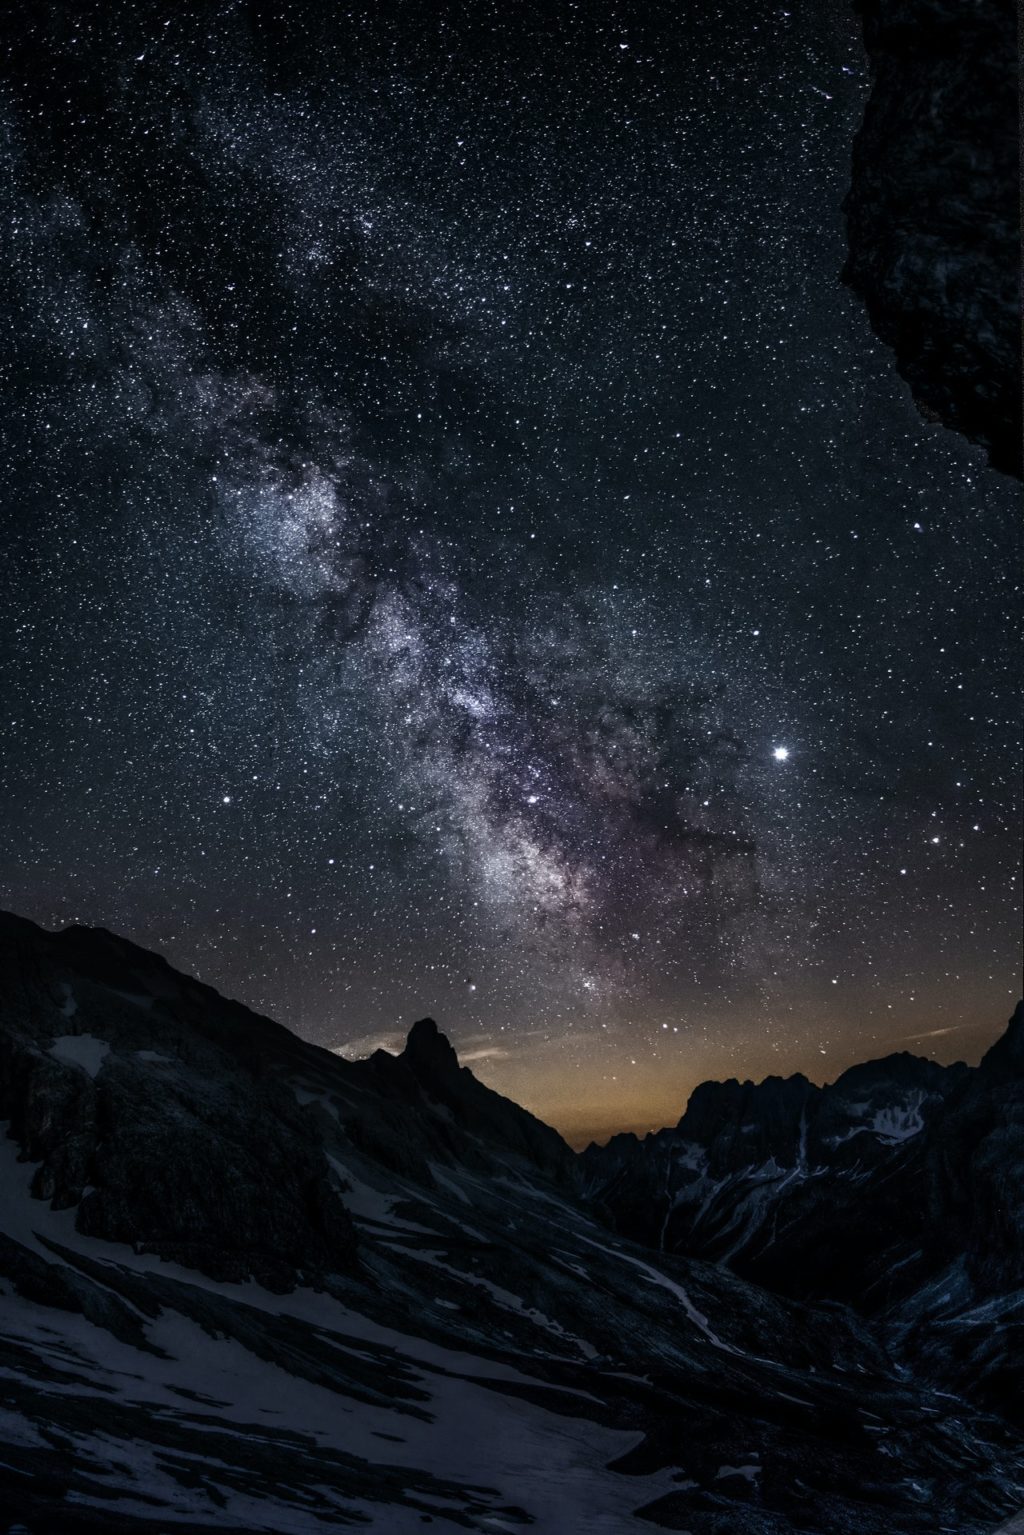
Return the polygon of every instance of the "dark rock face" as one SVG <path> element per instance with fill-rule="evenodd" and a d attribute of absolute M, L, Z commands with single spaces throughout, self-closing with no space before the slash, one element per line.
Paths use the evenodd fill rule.
<path fill-rule="evenodd" d="M 157 1253 L 223 1280 L 255 1279 L 275 1289 L 354 1262 L 356 1233 L 333 1192 L 330 1169 L 321 1149 L 309 1140 L 295 1096 L 270 1070 L 275 1048 L 290 1052 L 300 1043 L 279 1026 L 251 1015 L 130 944 L 104 932 L 73 929 L 51 936 L 13 917 L 0 916 L 0 1111 L 29 1159 L 38 1162 L 32 1189 L 58 1209 L 76 1205 L 81 1232 Z"/>
<path fill-rule="evenodd" d="M 431 1018 L 413 1024 L 401 1060 L 432 1100 L 448 1109 L 463 1130 L 516 1152 L 544 1173 L 569 1187 L 576 1184 L 576 1158 L 558 1133 L 529 1113 L 477 1081 L 470 1070 L 459 1065 L 456 1052 Z"/>
<path fill-rule="evenodd" d="M 994 1044 L 952 1100 L 929 1143 L 930 1208 L 934 1218 L 943 1221 L 949 1253 L 964 1253 L 969 1274 L 979 1293 L 986 1296 L 1024 1285 L 1024 1003 L 1019 1004 L 1005 1034 Z"/>
<path fill-rule="evenodd" d="M 323 1146 L 309 1136 L 309 1122 L 289 1074 L 325 1074 L 352 1095 L 347 1111 L 353 1134 L 400 1168 L 429 1182 L 431 1158 L 446 1163 L 459 1153 L 486 1171 L 489 1147 L 518 1156 L 566 1182 L 574 1179 L 574 1156 L 555 1131 L 476 1081 L 431 1019 L 415 1024 L 401 1058 L 382 1053 L 365 1063 L 350 1063 L 331 1056 L 170 968 L 164 961 L 104 931 L 75 928 L 50 935 L 19 918 L 0 913 L 0 1112 L 36 1168 L 33 1191 L 59 1208 L 75 1206 L 81 1232 L 149 1250 L 223 1280 L 255 1279 L 278 1290 L 356 1262 L 356 1234 L 341 1205 Z M 436 1106 L 410 1134 L 410 1113 L 427 1104 Z M 366 1078 L 376 1090 L 371 1100 L 357 1090 Z"/>
<path fill-rule="evenodd" d="M 865 302 L 875 333 L 895 351 L 897 365 L 923 413 L 985 446 L 996 469 L 1021 475 L 1021 424 L 1016 17 L 1009 0 L 858 0 L 873 85 L 854 147 L 850 190 L 846 202 L 849 256 L 843 277 Z"/>
<path fill-rule="evenodd" d="M 1024 1003 L 1001 1038 L 974 1071 L 960 1064 L 945 1068 L 904 1053 L 852 1068 L 823 1090 L 799 1078 L 701 1085 L 676 1128 L 645 1138 L 623 1137 L 583 1153 L 588 1190 L 621 1232 L 658 1249 L 712 1260 L 769 1289 L 797 1299 L 842 1302 L 879 1321 L 894 1347 L 955 1390 L 968 1391 L 988 1407 L 1024 1423 Z"/>
<path fill-rule="evenodd" d="M 786 1165 L 795 1165 L 803 1154 L 809 1106 L 815 1102 L 820 1092 L 800 1073 L 788 1079 L 770 1077 L 757 1085 L 749 1081 L 704 1082 L 694 1090 L 678 1129 L 689 1139 L 708 1148 L 709 1170 L 713 1176 L 722 1176 L 775 1155 Z"/>
<path fill-rule="evenodd" d="M 679 1125 L 644 1139 L 618 1137 L 606 1148 L 590 1147 L 582 1156 L 588 1188 L 607 1205 L 618 1229 L 664 1250 L 692 1252 L 800 1298 L 816 1295 L 848 1300 L 887 1278 L 890 1257 L 879 1249 L 876 1202 L 863 1197 L 866 1181 L 901 1198 L 891 1172 L 917 1156 L 919 1132 L 966 1074 L 965 1066 L 943 1067 L 904 1053 L 850 1069 L 828 1088 L 818 1088 L 801 1075 L 750 1082 L 703 1083 L 695 1089 Z M 904 1222 L 924 1226 L 921 1206 L 900 1218 Z"/>
<path fill-rule="evenodd" d="M 380 1049 L 365 1061 L 347 1062 L 328 1056 L 332 1092 L 345 1083 L 346 1097 L 343 1120 L 346 1133 L 362 1150 L 395 1171 L 430 1185 L 432 1181 L 431 1164 L 456 1162 L 486 1174 L 505 1169 L 509 1162 L 543 1175 L 566 1188 L 576 1188 L 576 1157 L 558 1133 L 525 1110 L 480 1083 L 468 1068 L 460 1066 L 456 1052 L 432 1019 L 421 1019 L 412 1026 L 403 1052 L 398 1057 Z M 323 1075 L 325 1054 L 317 1050 L 317 1070 Z"/>
<path fill-rule="evenodd" d="M 403 1053 L 350 1062 L 307 1044 L 118 938 L 84 928 L 53 935 L 13 918 L 0 920 L 0 1111 L 11 1123 L 0 1143 L 0 1506 L 7 1521 L 39 1532 L 296 1531 L 373 1527 L 402 1535 L 432 1521 L 473 1532 L 533 1528 L 571 1535 L 667 1528 L 699 1535 L 933 1535 L 985 1535 L 1024 1498 L 1024 1451 L 999 1412 L 1015 1378 L 1009 1330 L 978 1311 L 979 1284 L 1002 1284 L 1000 1232 L 976 1269 L 949 1270 L 932 1296 L 914 1289 L 887 1328 L 836 1303 L 823 1307 L 749 1284 L 725 1267 L 632 1245 L 600 1223 L 581 1194 L 580 1163 L 551 1129 L 477 1082 L 430 1019 L 415 1024 Z M 672 1135 L 705 1136 L 708 1179 L 742 1197 L 751 1151 L 806 1188 L 829 1137 L 839 1166 L 857 1145 L 851 1189 L 868 1163 L 926 1143 L 916 1121 L 957 1107 L 958 1241 L 1014 1195 L 1002 1165 L 1020 1053 L 1019 1029 L 974 1073 L 944 1073 L 906 1056 L 858 1070 L 825 1092 L 800 1079 L 706 1087 Z M 622 1136 L 614 1152 L 621 1171 L 651 1146 Z M 897 1332 L 907 1369 L 895 1370 L 886 1347 Z M 959 1348 L 943 1343 L 936 1318 L 952 1321 Z M 972 1213 L 971 1192 L 982 1186 L 987 1206 Z"/>
<path fill-rule="evenodd" d="M 938 1282 L 908 1297 L 895 1314 L 899 1342 L 916 1367 L 1024 1425 L 1024 1006 L 1020 1004 L 1006 1031 L 949 1103 L 928 1141 L 924 1171 L 924 1195 Z M 917 1186 L 907 1196 L 921 1197 Z"/>

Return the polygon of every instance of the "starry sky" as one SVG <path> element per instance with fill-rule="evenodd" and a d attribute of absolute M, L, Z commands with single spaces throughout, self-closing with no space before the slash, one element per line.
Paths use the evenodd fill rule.
<path fill-rule="evenodd" d="M 411 1020 L 432 1013 L 476 1072 L 578 1140 L 675 1121 L 698 1080 L 801 1070 L 819 1080 L 890 1048 L 974 1060 L 1005 1023 L 1018 983 L 1019 736 L 1014 682 L 1016 491 L 973 447 L 920 417 L 858 303 L 840 284 L 850 146 L 869 86 L 855 13 L 846 3 L 566 3 L 150 5 L 34 5 L 1 60 L 5 549 L 0 567 L 0 903 L 53 927 L 77 921 L 114 928 L 319 1043 L 355 1055 L 399 1044 Z"/>

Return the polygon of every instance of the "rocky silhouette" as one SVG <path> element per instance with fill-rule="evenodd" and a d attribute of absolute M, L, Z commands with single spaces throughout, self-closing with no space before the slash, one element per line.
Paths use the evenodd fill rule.
<path fill-rule="evenodd" d="M 923 413 L 985 446 L 994 467 L 1020 477 L 1022 440 L 1019 294 L 1018 61 L 1015 8 L 1006 0 L 976 0 L 967 6 L 951 0 L 858 0 L 872 86 L 853 151 L 851 183 L 846 203 L 849 254 L 843 278 L 864 301 L 875 333 L 895 352 L 896 363 Z"/>
<path fill-rule="evenodd" d="M 851 1068 L 829 1086 L 818 1089 L 801 1076 L 746 1082 L 707 1083 L 697 1088 L 677 1126 L 640 1139 L 627 1134 L 583 1153 L 587 1190 L 604 1208 L 618 1231 L 659 1250 L 707 1259 L 780 1294 L 817 1302 L 842 1302 L 881 1323 L 891 1348 L 927 1360 L 929 1371 L 1024 1423 L 1024 1247 L 1024 1004 L 1020 1005 L 1003 1036 L 974 1070 L 960 1064 L 947 1067 L 904 1053 Z"/>
<path fill-rule="evenodd" d="M 649 1528 L 776 1535 L 988 1532 L 1024 1498 L 1024 1454 L 1013 1418 L 1019 1347 L 1021 1096 L 1021 1019 L 973 1072 L 892 1056 L 820 1090 L 802 1079 L 699 1088 L 677 1130 L 575 1156 L 554 1131 L 477 1081 L 430 1019 L 414 1024 L 403 1052 L 351 1062 L 314 1047 L 109 932 L 76 928 L 55 934 L 10 916 L 0 919 L 0 1236 L 0 1504 L 8 1523 L 43 1532 L 314 1531 L 371 1527 L 399 1535 L 425 1527 L 618 1535 Z M 788 1267 L 836 1240 L 817 1190 L 857 1217 L 858 1240 L 893 1216 L 851 1281 L 834 1282 L 824 1261 L 799 1281 Z M 719 1192 L 714 1220 L 670 1219 L 647 1173 L 656 1156 L 675 1193 L 691 1189 L 684 1168 Z M 779 1212 L 777 1272 L 760 1211 L 759 1178 Z M 904 1264 L 912 1279 L 882 1277 L 932 1223 L 927 1253 Z M 732 1188 L 735 1234 L 751 1233 L 730 1252 L 726 1192 Z M 788 1178 L 809 1203 L 792 1209 L 778 1185 Z M 630 1181 L 636 1220 L 625 1221 L 621 1194 Z"/>

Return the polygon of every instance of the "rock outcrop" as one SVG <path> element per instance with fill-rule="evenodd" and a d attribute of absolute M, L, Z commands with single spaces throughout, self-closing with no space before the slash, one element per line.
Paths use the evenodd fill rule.
<path fill-rule="evenodd" d="M 706 1083 L 696 1089 L 677 1127 L 644 1138 L 622 1137 L 583 1153 L 587 1190 L 620 1232 L 657 1249 L 712 1261 L 751 1281 L 794 1299 L 844 1303 L 877 1320 L 892 1342 L 921 1368 L 1016 1420 L 1024 1423 L 1024 1003 L 978 1067 L 947 1066 L 903 1053 L 853 1067 L 824 1089 L 800 1076 L 754 1083 Z"/>
<path fill-rule="evenodd" d="M 857 1297 L 888 1274 L 888 1255 L 879 1256 L 878 1215 L 865 1185 L 889 1187 L 895 1169 L 918 1158 L 919 1133 L 967 1074 L 966 1066 L 946 1067 L 903 1053 L 852 1068 L 824 1089 L 798 1075 L 755 1082 L 707 1082 L 696 1087 L 677 1126 L 645 1137 L 617 1137 L 606 1147 L 590 1146 L 581 1158 L 589 1191 L 607 1205 L 618 1230 L 665 1250 L 692 1252 L 801 1298 L 818 1294 L 845 1300 Z M 924 1225 L 919 1207 L 902 1218 L 901 1232 Z M 820 1205 L 817 1232 L 810 1231 L 809 1200 Z M 831 1229 L 829 1242 L 820 1242 L 822 1222 Z"/>
<path fill-rule="evenodd" d="M 894 352 L 897 364 L 923 414 L 985 446 L 996 469 L 1021 476 L 1021 411 L 1017 53 L 1015 8 L 1006 0 L 859 0 L 872 86 L 853 152 L 850 189 L 846 201 L 849 255 L 843 278 L 865 302 L 874 331 Z"/>
<path fill-rule="evenodd" d="M 1024 1452 L 1005 1421 L 980 1408 L 967 1374 L 980 1368 L 991 1389 L 983 1407 L 999 1406 L 1007 1330 L 977 1317 L 961 1361 L 952 1368 L 925 1303 L 899 1317 L 909 1369 L 894 1370 L 880 1327 L 837 1303 L 824 1307 L 749 1284 L 727 1268 L 637 1246 L 603 1225 L 583 1196 L 579 1163 L 555 1132 L 477 1081 L 430 1019 L 414 1025 L 402 1054 L 352 1062 L 311 1046 L 112 934 L 83 928 L 52 934 L 14 918 L 0 920 L 0 1107 L 10 1131 L 0 1142 L 0 1508 L 9 1524 L 82 1535 L 339 1530 L 367 1526 L 405 1535 L 431 1522 L 474 1532 L 528 1528 L 571 1535 L 664 1528 L 703 1534 L 795 1535 L 813 1526 L 837 1535 L 919 1535 L 943 1528 L 984 1535 L 1024 1497 Z M 693 1108 L 724 1180 L 736 1179 L 744 1144 L 808 1167 L 826 1095 L 804 1081 L 706 1089 Z M 868 1072 L 830 1132 L 867 1146 L 884 1132 L 923 1145 L 915 1120 L 960 1090 L 897 1059 L 902 1111 Z M 1013 1106 L 963 1094 L 957 1114 L 964 1154 L 998 1204 L 1006 1124 L 1019 1126 Z M 965 1086 L 990 1076 L 1002 1092 L 1020 1049 L 1015 1035 Z M 995 1232 L 984 1272 L 994 1284 L 1002 1237 Z M 966 1198 L 955 1230 L 968 1241 L 972 1218 Z"/>
<path fill-rule="evenodd" d="M 171 969 L 164 961 L 102 930 L 71 929 L 52 936 L 15 917 L 1 915 L 0 928 L 0 1115 L 34 1167 L 32 1191 L 57 1209 L 76 1207 L 79 1231 L 180 1262 L 221 1280 L 255 1279 L 276 1290 L 353 1262 L 355 1230 L 333 1191 L 331 1171 L 321 1148 L 309 1140 L 294 1093 L 273 1069 L 278 1059 L 301 1056 L 300 1040 Z"/>

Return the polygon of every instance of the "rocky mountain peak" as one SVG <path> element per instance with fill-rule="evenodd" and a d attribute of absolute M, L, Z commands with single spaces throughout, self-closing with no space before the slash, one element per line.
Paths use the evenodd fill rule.
<path fill-rule="evenodd" d="M 833 1096 L 843 1093 L 869 1092 L 881 1086 L 890 1089 L 919 1089 L 924 1092 L 941 1095 L 947 1094 L 967 1069 L 963 1063 L 944 1064 L 906 1051 L 899 1051 L 875 1060 L 859 1063 L 846 1069 L 828 1089 Z"/>
<path fill-rule="evenodd" d="M 799 1160 L 806 1137 L 807 1118 L 822 1091 L 800 1073 L 787 1078 L 771 1076 L 759 1083 L 730 1079 L 724 1082 L 704 1082 L 694 1089 L 676 1132 L 685 1139 L 706 1149 L 710 1164 L 717 1174 L 773 1157 L 782 1165 L 792 1166 Z"/>
<path fill-rule="evenodd" d="M 442 1075 L 449 1077 L 461 1070 L 455 1049 L 433 1019 L 428 1017 L 419 1020 L 410 1027 L 402 1057 L 417 1076 L 435 1077 Z"/>

